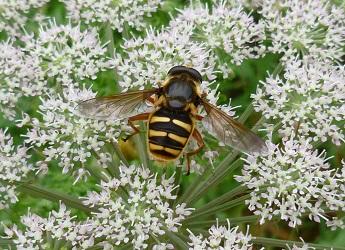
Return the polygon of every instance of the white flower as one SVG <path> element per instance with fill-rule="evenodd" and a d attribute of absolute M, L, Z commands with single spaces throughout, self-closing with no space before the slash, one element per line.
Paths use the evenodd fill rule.
<path fill-rule="evenodd" d="M 169 243 L 162 243 L 154 245 L 152 249 L 155 250 L 164 250 L 171 249 L 175 249 L 173 245 Z"/>
<path fill-rule="evenodd" d="M 9 0 L 2 0 L 0 3 L 0 32 L 5 31 L 12 36 L 21 36 L 21 32 L 24 27 L 26 23 L 29 19 L 28 14 L 34 10 L 34 9 L 39 8 L 45 5 L 50 0 L 15 0 L 17 1 Z M 31 16 L 31 20 L 33 19 Z"/>
<path fill-rule="evenodd" d="M 128 243 L 132 244 L 133 248 L 140 249 L 148 247 L 147 242 L 151 235 L 160 236 L 164 235 L 166 230 L 176 232 L 182 221 L 190 214 L 192 209 L 185 207 L 185 204 L 178 205 L 174 208 L 170 208 L 169 201 L 177 198 L 172 194 L 173 190 L 177 187 L 173 187 L 174 177 L 167 179 L 164 175 L 160 178 L 141 167 L 135 166 L 125 167 L 120 165 L 120 176 L 106 182 L 102 182 L 100 186 L 101 192 L 89 192 L 83 204 L 97 208 L 98 211 L 93 213 L 91 220 L 93 226 L 92 233 L 94 238 L 104 239 L 112 245 L 124 245 Z M 166 247 L 169 249 L 169 243 Z"/>
<path fill-rule="evenodd" d="M 95 153 L 100 152 L 106 142 L 118 138 L 120 131 L 118 128 L 119 122 L 111 121 L 102 121 L 85 118 L 79 116 L 76 109 L 78 102 L 92 98 L 96 95 L 89 89 L 76 89 L 72 87 L 63 90 L 63 95 L 51 96 L 47 98 L 41 98 L 41 104 L 38 111 L 41 115 L 41 119 L 33 118 L 26 119 L 27 125 L 31 126 L 25 136 L 25 142 L 36 148 L 41 148 L 45 157 L 44 161 L 48 162 L 54 159 L 59 160 L 59 164 L 63 169 L 64 174 L 72 170 L 78 179 L 89 173 L 82 168 L 88 159 Z M 107 160 L 108 156 L 101 154 L 101 160 L 104 165 Z"/>
<path fill-rule="evenodd" d="M 251 198 L 245 202 L 254 214 L 261 216 L 260 224 L 276 216 L 288 222 L 290 227 L 295 227 L 302 223 L 302 216 L 308 215 L 309 219 L 318 222 L 322 219 L 328 220 L 325 215 L 326 211 L 345 211 L 345 195 L 344 190 L 345 180 L 343 176 L 345 172 L 345 168 L 339 170 L 331 169 L 325 157 L 325 152 L 318 154 L 307 141 L 300 142 L 290 138 L 283 141 L 282 148 L 270 142 L 266 142 L 269 151 L 263 155 L 248 155 L 242 171 L 242 176 L 236 176 L 236 180 L 242 183 L 252 190 L 250 194 Z"/>
<path fill-rule="evenodd" d="M 225 68 L 221 71 L 226 72 L 226 66 L 229 62 L 240 65 L 244 59 L 253 58 L 257 58 L 265 52 L 265 48 L 262 43 L 265 38 L 265 28 L 264 23 L 260 21 L 256 23 L 251 15 L 244 12 L 241 6 L 235 7 L 234 4 L 228 4 L 227 1 L 219 1 L 221 2 L 213 6 L 211 10 L 206 6 L 208 5 L 197 4 L 182 10 L 178 16 L 171 21 L 170 27 L 179 27 L 182 29 L 189 24 L 193 24 L 193 32 L 195 37 L 213 50 L 220 49 L 226 52 L 229 58 L 219 58 L 220 64 L 221 64 L 220 68 Z"/>
<path fill-rule="evenodd" d="M 69 249 L 86 249 L 89 247 L 94 245 L 94 240 L 90 234 L 91 227 L 87 220 L 82 223 L 77 222 L 74 216 L 71 216 L 71 212 L 67 210 L 65 204 L 60 204 L 60 208 L 59 211 L 54 211 L 50 212 L 48 218 L 44 218 L 30 212 L 26 215 L 21 217 L 21 222 L 25 227 L 25 231 L 20 230 L 16 225 L 9 228 L 5 226 L 4 232 L 8 238 L 11 238 L 17 249 L 21 250 L 28 249 L 53 249 L 59 240 L 60 247 L 65 247 Z"/>
<path fill-rule="evenodd" d="M 13 138 L 8 134 L 6 130 L 0 130 L 0 209 L 8 208 L 10 203 L 16 203 L 18 200 L 16 195 L 15 186 L 12 182 L 21 181 L 25 177 L 30 170 L 32 170 L 32 165 L 27 161 L 30 157 L 27 153 L 28 148 L 24 146 L 15 146 L 13 142 Z"/>
<path fill-rule="evenodd" d="M 281 52 L 285 54 L 285 58 L 298 54 L 301 55 L 308 55 L 317 58 L 340 60 L 344 53 L 343 47 L 345 40 L 345 19 L 339 17 L 343 17 L 345 13 L 343 9 L 335 6 L 329 1 L 325 0 L 308 0 L 304 1 L 296 0 L 268 0 L 261 2 L 261 7 L 259 11 L 263 16 L 265 20 L 268 33 L 272 44 L 268 49 L 273 52 Z"/>
<path fill-rule="evenodd" d="M 190 235 L 189 236 L 190 242 L 188 242 L 189 248 L 191 250 L 211 249 L 238 250 L 248 250 L 252 249 L 251 236 L 248 232 L 248 228 L 246 234 L 241 233 L 243 232 L 238 231 L 239 227 L 237 226 L 231 228 L 228 220 L 228 227 L 218 225 L 218 219 L 217 224 L 212 226 L 209 230 L 209 235 L 204 235 L 200 234 L 196 237 L 191 230 L 187 229 Z"/>
<path fill-rule="evenodd" d="M 191 37 L 193 34 L 191 25 L 187 25 L 181 29 L 181 27 L 172 27 L 158 31 L 151 29 L 147 30 L 147 35 L 143 38 L 135 38 L 125 41 L 123 47 L 125 55 L 117 54 L 117 58 L 121 58 L 121 62 L 117 69 L 118 73 L 121 78 L 119 84 L 126 90 L 130 88 L 138 88 L 142 89 L 146 86 L 157 86 L 165 79 L 170 68 L 177 65 L 183 65 L 195 68 L 204 76 L 204 86 L 209 85 L 208 80 L 212 80 L 215 78 L 214 73 L 215 57 L 205 46 L 197 42 L 192 41 Z"/>
<path fill-rule="evenodd" d="M 163 3 L 163 0 L 122 0 L 118 1 L 106 0 L 90 0 L 86 1 L 82 0 L 59 0 L 65 3 L 68 13 L 67 15 L 73 20 L 79 22 L 81 21 L 87 24 L 96 23 L 109 23 L 112 29 L 122 32 L 127 26 L 140 30 L 145 26 L 144 17 L 149 16 Z"/>
<path fill-rule="evenodd" d="M 100 42 L 96 28 L 83 31 L 79 25 L 73 26 L 72 24 L 62 25 L 58 25 L 53 21 L 49 21 L 49 23 L 42 25 L 37 35 L 31 34 L 26 35 L 23 39 L 25 45 L 24 49 L 31 55 L 39 59 L 40 65 L 45 72 L 47 77 L 55 77 L 58 82 L 65 85 L 76 84 L 77 80 L 82 80 L 88 78 L 94 80 L 98 72 L 114 67 L 116 62 L 106 57 L 106 48 Z"/>
<path fill-rule="evenodd" d="M 12 41 L 0 42 L 0 79 L 1 83 L 0 88 L 0 108 L 6 118 L 13 119 L 16 113 L 15 110 L 16 105 L 20 97 L 25 96 L 33 96 L 40 95 L 46 91 L 46 84 L 44 80 L 44 73 L 40 67 L 38 58 L 27 54 L 21 48 L 14 46 Z"/>
<path fill-rule="evenodd" d="M 339 145 L 345 140 L 344 132 L 345 108 L 345 66 L 334 66 L 324 63 L 313 61 L 302 62 L 297 60 L 290 60 L 287 64 L 283 80 L 279 77 L 269 76 L 258 88 L 256 94 L 252 95 L 255 110 L 262 112 L 266 119 L 271 119 L 268 121 L 281 122 L 281 127 L 278 132 L 285 137 L 295 133 L 312 138 L 313 141 L 325 141 L 330 138 L 334 144 Z"/>

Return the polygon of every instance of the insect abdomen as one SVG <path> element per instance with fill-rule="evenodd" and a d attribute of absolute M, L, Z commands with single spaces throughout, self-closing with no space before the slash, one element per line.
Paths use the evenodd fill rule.
<path fill-rule="evenodd" d="M 186 145 L 194 127 L 194 123 L 190 116 L 189 112 L 179 111 L 172 111 L 166 108 L 161 108 L 153 113 L 150 118 L 148 124 L 148 148 L 150 152 L 156 160 L 166 161 L 173 160 L 179 157 L 185 146 Z"/>

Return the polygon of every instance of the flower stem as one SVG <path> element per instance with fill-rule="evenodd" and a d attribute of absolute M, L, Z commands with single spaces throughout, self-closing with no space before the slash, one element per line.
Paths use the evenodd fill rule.
<path fill-rule="evenodd" d="M 248 194 L 243 196 L 229 201 L 214 207 L 207 209 L 208 210 L 202 209 L 200 212 L 198 209 L 187 218 L 184 222 L 184 223 L 188 223 L 188 221 L 192 221 L 201 216 L 214 215 L 218 212 L 224 211 L 234 207 L 238 205 L 245 203 L 243 202 L 249 198 L 250 198 L 250 194 Z"/>
<path fill-rule="evenodd" d="M 114 40 L 113 31 L 109 23 L 108 23 L 105 28 L 105 33 L 106 39 L 108 42 L 107 48 L 108 50 L 109 55 L 113 58 L 114 56 Z"/>
<path fill-rule="evenodd" d="M 77 198 L 55 191 L 49 190 L 45 188 L 27 183 L 23 182 L 16 182 L 15 184 L 18 190 L 24 193 L 28 194 L 32 196 L 38 197 L 49 200 L 55 202 L 62 201 L 65 205 L 78 209 L 87 213 L 89 213 L 97 211 L 95 208 L 91 208 L 87 206 L 86 206 Z"/>
<path fill-rule="evenodd" d="M 148 152 L 146 146 L 146 134 L 141 132 L 139 134 L 134 136 L 135 141 L 139 155 L 140 160 L 144 166 L 146 168 L 152 170 L 152 167 L 149 160 L 148 156 Z M 145 129 L 143 124 L 141 124 L 140 129 L 142 131 Z"/>
<path fill-rule="evenodd" d="M 283 63 L 280 59 L 279 63 L 275 68 L 272 74 L 273 77 L 275 77 L 280 74 L 280 73 L 283 69 Z"/>
<path fill-rule="evenodd" d="M 237 187 L 226 193 L 215 199 L 214 199 L 206 204 L 200 208 L 199 208 L 192 214 L 200 213 L 208 210 L 229 201 L 234 197 L 238 195 L 242 194 L 248 191 L 248 188 L 244 186 L 241 185 Z"/>
<path fill-rule="evenodd" d="M 218 220 L 219 225 L 227 225 L 227 220 L 229 220 L 230 224 L 234 224 L 249 223 L 256 222 L 258 221 L 260 217 L 256 215 L 252 215 L 250 216 L 244 216 L 232 218 L 229 218 L 225 220 Z M 203 228 L 209 227 L 215 224 L 215 220 L 198 220 L 196 221 L 195 221 L 188 223 L 188 227 L 192 227 Z"/>
<path fill-rule="evenodd" d="M 114 141 L 112 141 L 112 144 L 116 154 L 118 157 L 122 162 L 124 164 L 128 167 L 130 165 L 120 149 L 118 143 Z"/>
<path fill-rule="evenodd" d="M 196 201 L 202 196 L 212 187 L 218 184 L 229 174 L 235 170 L 242 165 L 242 160 L 238 159 L 233 162 L 234 158 L 240 153 L 236 151 L 232 152 L 234 153 L 228 155 L 219 165 L 211 176 L 199 184 L 198 188 L 196 189 L 194 193 L 187 198 L 185 202 L 189 205 L 192 202 Z"/>
<path fill-rule="evenodd" d="M 253 237 L 252 242 L 252 243 L 257 244 L 274 247 L 282 247 L 286 248 L 288 246 L 292 247 L 294 245 L 301 247 L 307 243 L 293 241 L 285 240 L 274 239 L 270 238 L 260 237 Z M 314 247 L 317 250 L 326 249 L 341 250 L 345 250 L 345 247 L 324 245 L 318 244 L 314 244 L 308 243 L 306 244 L 310 247 Z"/>
<path fill-rule="evenodd" d="M 7 239 L 1 239 L 0 237 L 0 248 L 3 249 L 9 249 L 7 248 L 13 249 L 11 248 L 15 249 L 15 244 L 11 241 L 13 240 Z M 5 248 L 2 248 L 3 247 Z"/>
<path fill-rule="evenodd" d="M 186 250 L 188 249 L 188 245 L 185 242 L 185 241 L 180 238 L 177 234 L 172 232 L 168 230 L 166 230 L 166 234 L 171 241 L 174 245 L 176 248 L 177 249 Z"/>
<path fill-rule="evenodd" d="M 240 123 L 244 123 L 252 113 L 254 110 L 253 104 L 251 102 L 246 108 L 245 110 L 241 115 L 238 120 Z"/>
<path fill-rule="evenodd" d="M 172 195 L 177 195 L 179 191 L 180 187 L 181 178 L 182 174 L 182 167 L 177 167 L 176 169 L 174 183 L 174 187 L 177 186 L 179 186 L 173 191 Z M 177 203 L 176 204 L 177 199 L 174 199 L 170 201 L 170 207 L 175 207 Z"/>

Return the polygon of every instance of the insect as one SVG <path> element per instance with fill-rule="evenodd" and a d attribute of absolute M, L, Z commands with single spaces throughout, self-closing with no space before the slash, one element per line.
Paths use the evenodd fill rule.
<path fill-rule="evenodd" d="M 78 109 L 81 114 L 91 118 L 104 120 L 115 119 L 128 119 L 128 123 L 134 130 L 133 135 L 139 132 L 139 129 L 135 126 L 134 122 L 142 120 L 147 121 L 147 148 L 154 160 L 165 162 L 175 160 L 183 154 L 187 157 L 187 176 L 190 171 L 190 157 L 201 151 L 205 144 L 201 135 L 195 125 L 196 121 L 200 121 L 220 140 L 224 143 L 231 146 L 235 149 L 249 153 L 264 151 L 266 147 L 264 142 L 256 135 L 248 129 L 212 104 L 207 101 L 206 97 L 206 93 L 202 93 L 200 85 L 202 81 L 202 76 L 198 71 L 192 68 L 184 66 L 175 66 L 168 71 L 167 77 L 160 87 L 146 90 L 129 92 L 116 95 L 95 98 L 84 101 L 78 104 Z M 194 150 L 190 152 L 183 152 L 190 139 L 196 140 L 198 147 Z M 207 114 L 204 118 L 198 114 L 198 108 L 202 105 Z M 143 109 L 149 109 L 148 101 L 153 107 L 153 111 L 149 112 L 141 113 Z"/>

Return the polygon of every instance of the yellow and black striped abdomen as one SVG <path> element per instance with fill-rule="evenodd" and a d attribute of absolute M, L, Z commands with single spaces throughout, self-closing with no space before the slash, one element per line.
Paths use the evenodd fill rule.
<path fill-rule="evenodd" d="M 190 136 L 193 131 L 194 127 L 194 122 L 190 116 L 190 113 L 183 111 L 173 111 L 166 108 L 162 107 L 151 115 L 148 122 L 148 148 L 153 157 L 157 160 L 162 161 L 166 161 L 173 160 L 179 157 L 184 148 L 188 141 Z"/>

